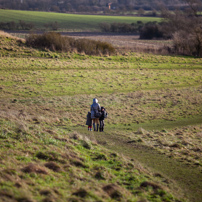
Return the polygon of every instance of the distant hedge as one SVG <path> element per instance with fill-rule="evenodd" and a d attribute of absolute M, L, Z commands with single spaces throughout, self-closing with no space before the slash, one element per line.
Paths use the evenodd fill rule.
<path fill-rule="evenodd" d="M 4 22 L 0 22 L 0 29 L 5 30 L 30 30 L 35 28 L 35 24 L 33 23 L 29 23 L 22 20 L 20 20 L 19 23 L 13 22 L 15 21 Z"/>
<path fill-rule="evenodd" d="M 142 21 L 138 21 L 137 23 L 130 23 L 132 24 L 124 23 L 110 23 L 112 24 L 104 22 L 99 24 L 100 28 L 102 32 L 121 33 L 128 33 L 135 34 L 139 34 L 140 29 L 142 28 L 144 24 L 143 23 Z"/>
<path fill-rule="evenodd" d="M 29 35 L 26 39 L 26 45 L 30 46 L 35 48 L 48 49 L 52 51 L 71 52 L 76 50 L 76 51 L 80 53 L 84 53 L 88 55 L 111 55 L 115 53 L 115 49 L 111 44 L 104 42 L 86 39 L 73 39 L 75 38 L 61 36 L 61 34 L 53 32 L 49 32 L 41 35 L 33 34 Z"/>

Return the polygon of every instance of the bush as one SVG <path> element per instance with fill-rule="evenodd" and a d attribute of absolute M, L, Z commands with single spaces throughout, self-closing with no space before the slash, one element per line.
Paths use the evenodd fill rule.
<path fill-rule="evenodd" d="M 202 30 L 198 30 L 200 31 L 194 33 L 190 31 L 190 33 L 188 33 L 184 31 L 179 31 L 174 33 L 173 38 L 173 52 L 177 54 L 188 55 L 200 57 L 202 57 Z M 196 35 L 197 34 L 199 35 Z"/>
<path fill-rule="evenodd" d="M 16 30 L 17 28 L 17 24 L 13 21 L 9 22 L 0 22 L 0 29 L 5 30 Z"/>
<path fill-rule="evenodd" d="M 111 25 L 108 23 L 102 22 L 104 23 L 100 23 L 99 26 L 102 32 L 110 32 L 111 28 Z"/>
<path fill-rule="evenodd" d="M 0 22 L 0 29 L 7 30 L 30 30 L 34 28 L 36 26 L 32 23 L 27 23 L 23 21 L 20 20 L 19 23 L 13 22 L 15 21 L 5 22 Z"/>
<path fill-rule="evenodd" d="M 105 55 L 109 54 L 110 55 L 115 53 L 115 49 L 111 44 L 104 42 L 92 40 L 86 39 L 79 39 L 75 41 L 75 45 L 74 49 L 75 47 L 79 53 L 83 52 L 88 55 L 101 55 L 101 54 Z"/>
<path fill-rule="evenodd" d="M 106 23 L 100 23 L 100 25 L 99 25 L 101 29 L 101 31 L 105 32 L 120 33 L 127 33 L 138 34 L 140 29 L 142 28 L 143 24 L 141 21 L 136 22 L 138 23 L 130 23 L 132 24 L 124 23 L 110 23 L 112 24 Z"/>
<path fill-rule="evenodd" d="M 50 28 L 48 29 L 54 30 L 55 30 L 55 31 L 59 29 L 59 25 L 57 21 L 53 22 L 44 24 L 44 26 L 46 29 Z"/>
<path fill-rule="evenodd" d="M 37 48 L 48 49 L 52 51 L 55 51 L 68 52 L 76 50 L 80 53 L 84 53 L 90 55 L 102 55 L 100 54 L 107 55 L 105 54 L 111 55 L 115 53 L 115 49 L 111 44 L 104 42 L 86 39 L 76 39 L 69 37 L 63 37 L 58 33 L 52 32 L 48 32 L 50 33 L 45 33 L 41 35 L 30 35 L 26 40 L 26 44 L 29 46 Z"/>
<path fill-rule="evenodd" d="M 180 54 L 193 56 L 202 57 L 202 26 L 201 9 L 201 5 L 202 7 L 201 1 L 189 0 L 185 10 L 178 10 L 171 12 L 168 10 L 164 10 L 162 14 L 165 23 L 164 30 L 173 37 L 174 46 L 173 47 L 172 51 L 176 54 Z"/>
<path fill-rule="evenodd" d="M 70 51 L 70 47 L 69 42 L 67 39 L 68 38 L 62 37 L 59 33 L 49 32 L 51 33 L 47 33 L 40 35 L 35 35 L 33 34 L 27 37 L 26 42 L 27 45 L 30 46 L 37 48 L 41 48 L 48 49 L 52 51 Z"/>
<path fill-rule="evenodd" d="M 164 38 L 164 34 L 162 30 L 161 32 L 160 25 L 155 23 L 156 22 L 150 22 L 145 25 L 144 26 L 140 31 L 140 39 L 147 39 L 160 38 Z"/>
<path fill-rule="evenodd" d="M 24 30 L 29 30 L 33 29 L 35 25 L 32 23 L 27 23 L 21 20 L 20 19 L 18 27 L 19 29 Z M 20 27 L 21 27 L 22 28 L 20 28 Z"/>

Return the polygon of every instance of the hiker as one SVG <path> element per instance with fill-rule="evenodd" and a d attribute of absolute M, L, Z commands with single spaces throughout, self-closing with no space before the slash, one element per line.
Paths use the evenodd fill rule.
<path fill-rule="evenodd" d="M 88 131 L 92 131 L 92 123 L 91 112 L 88 112 L 87 117 L 86 125 L 88 125 Z"/>
<path fill-rule="evenodd" d="M 101 117 L 99 118 L 100 124 L 100 132 L 104 132 L 104 119 L 107 118 L 107 114 L 108 115 L 104 107 L 101 107 Z"/>
<path fill-rule="evenodd" d="M 100 111 L 101 109 L 97 99 L 95 97 L 93 100 L 93 104 L 91 106 L 91 110 L 90 108 L 91 114 L 91 116 L 93 124 L 94 131 L 98 131 L 99 127 L 99 118 L 101 114 Z M 96 123 L 97 125 L 97 130 L 96 127 Z"/>

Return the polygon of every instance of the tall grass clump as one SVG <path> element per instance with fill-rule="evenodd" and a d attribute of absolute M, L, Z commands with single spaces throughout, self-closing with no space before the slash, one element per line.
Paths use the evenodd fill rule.
<path fill-rule="evenodd" d="M 88 55 L 111 55 L 115 53 L 115 49 L 111 44 L 104 42 L 86 39 L 76 39 L 69 37 L 65 37 L 61 36 L 61 34 L 53 32 L 49 32 L 41 35 L 33 34 L 28 36 L 26 40 L 26 45 L 30 46 L 35 48 L 48 49 L 52 51 L 71 52 L 76 50 L 76 51 L 80 53 L 84 53 Z"/>
<path fill-rule="evenodd" d="M 103 54 L 104 55 L 111 55 L 115 53 L 115 48 L 110 44 L 106 42 L 96 41 L 97 40 L 82 39 L 78 39 L 74 41 L 76 42 L 75 43 L 73 48 L 76 48 L 78 52 L 83 52 L 88 55 L 99 55 Z"/>
<path fill-rule="evenodd" d="M 71 50 L 69 40 L 67 40 L 67 38 L 61 36 L 59 33 L 49 32 L 50 33 L 45 33 L 41 35 L 33 34 L 29 35 L 26 39 L 26 45 L 36 48 L 48 49 L 52 51 L 69 51 Z"/>

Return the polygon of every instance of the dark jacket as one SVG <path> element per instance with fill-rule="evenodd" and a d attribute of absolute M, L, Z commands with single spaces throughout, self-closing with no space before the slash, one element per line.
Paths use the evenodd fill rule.
<path fill-rule="evenodd" d="M 92 124 L 91 112 L 88 112 L 87 117 L 86 125 L 91 126 Z"/>
<path fill-rule="evenodd" d="M 102 113 L 102 114 L 100 118 L 99 119 L 100 121 L 104 120 L 107 116 L 107 112 L 105 110 L 100 112 Z"/>

